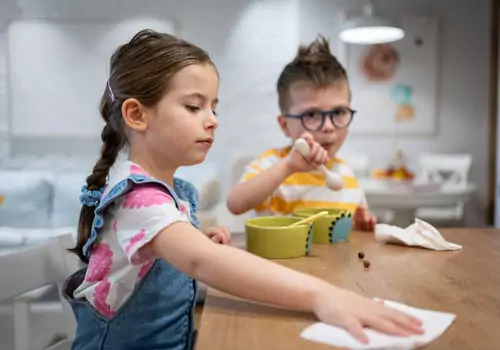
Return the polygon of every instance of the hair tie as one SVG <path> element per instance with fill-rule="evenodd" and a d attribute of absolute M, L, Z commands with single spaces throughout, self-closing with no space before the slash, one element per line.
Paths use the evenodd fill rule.
<path fill-rule="evenodd" d="M 81 194 L 79 198 L 82 205 L 90 207 L 94 207 L 98 206 L 100 202 L 103 195 L 104 189 L 104 187 L 101 188 L 97 190 L 89 190 L 87 186 L 88 185 L 84 185 L 81 190 Z"/>

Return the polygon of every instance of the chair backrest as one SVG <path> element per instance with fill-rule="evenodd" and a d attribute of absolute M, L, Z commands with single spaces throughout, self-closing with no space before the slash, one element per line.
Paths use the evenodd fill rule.
<path fill-rule="evenodd" d="M 419 167 L 420 169 L 419 180 L 423 182 L 437 183 L 439 184 L 451 186 L 461 186 L 467 184 L 472 161 L 472 156 L 469 154 L 453 154 L 425 153 L 420 155 L 419 160 Z"/>
<path fill-rule="evenodd" d="M 231 165 L 230 174 L 230 185 L 233 186 L 237 184 L 240 180 L 245 171 L 245 167 L 251 163 L 256 157 L 255 155 L 248 153 L 244 154 L 239 154 L 233 157 L 233 160 Z"/>
<path fill-rule="evenodd" d="M 370 159 L 367 153 L 352 153 L 348 152 L 340 156 L 349 166 L 354 173 L 357 178 L 366 178 L 370 177 Z"/>
<path fill-rule="evenodd" d="M 80 267 L 77 257 L 69 253 L 65 250 L 73 244 L 73 238 L 71 234 L 66 234 L 48 239 L 45 243 L 32 247 L 21 248 L 18 250 L 7 252 L 0 252 L 0 301 L 9 299 L 44 286 L 57 284 L 60 283 Z"/>

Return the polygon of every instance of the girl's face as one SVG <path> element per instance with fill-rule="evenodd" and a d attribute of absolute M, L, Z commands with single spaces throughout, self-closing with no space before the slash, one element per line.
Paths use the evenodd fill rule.
<path fill-rule="evenodd" d="M 145 108 L 143 114 L 144 124 L 141 131 L 134 127 L 135 131 L 131 137 L 131 154 L 135 152 L 136 156 L 144 157 L 158 166 L 176 168 L 180 166 L 186 166 L 201 163 L 205 158 L 213 143 L 218 123 L 215 113 L 218 101 L 219 78 L 216 69 L 209 63 L 188 66 L 180 71 L 171 78 L 168 85 L 168 91 L 154 108 Z"/>

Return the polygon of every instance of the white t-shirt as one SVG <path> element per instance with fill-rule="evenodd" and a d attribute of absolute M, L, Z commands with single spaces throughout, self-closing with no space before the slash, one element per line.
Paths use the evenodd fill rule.
<path fill-rule="evenodd" d="M 104 226 L 100 229 L 97 239 L 92 248 L 88 267 L 84 282 L 74 291 L 74 298 L 85 298 L 103 315 L 107 317 L 113 317 L 120 306 L 124 304 L 131 295 L 135 287 L 150 269 L 157 257 L 150 248 L 148 244 L 156 235 L 171 224 L 181 221 L 190 222 L 190 203 L 180 200 L 180 211 L 175 205 L 173 198 L 159 184 L 142 184 L 131 190 L 108 207 L 104 214 Z M 106 195 L 107 191 L 131 174 L 142 174 L 151 178 L 141 167 L 131 161 L 125 161 L 116 168 L 111 175 L 103 197 Z"/>

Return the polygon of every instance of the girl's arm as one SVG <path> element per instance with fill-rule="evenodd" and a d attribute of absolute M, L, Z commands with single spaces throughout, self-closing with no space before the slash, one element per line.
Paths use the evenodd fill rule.
<path fill-rule="evenodd" d="M 326 287 L 326 283 L 313 277 L 301 274 L 248 253 L 239 249 L 214 243 L 201 234 L 187 223 L 180 222 L 174 224 L 167 228 L 152 241 L 153 249 L 157 254 L 188 275 L 217 289 L 240 297 L 257 301 L 305 311 L 312 311 L 317 292 Z"/>
<path fill-rule="evenodd" d="M 166 228 L 151 241 L 152 249 L 161 257 L 186 274 L 205 283 L 210 286 L 233 295 L 255 301 L 297 310 L 314 312 L 322 321 L 345 328 L 362 341 L 367 340 L 362 328 L 364 324 L 387 333 L 399 335 L 409 335 L 421 332 L 419 321 L 413 318 L 347 291 L 335 287 L 319 279 L 282 266 L 230 246 L 215 244 L 189 223 L 177 222 Z"/>

